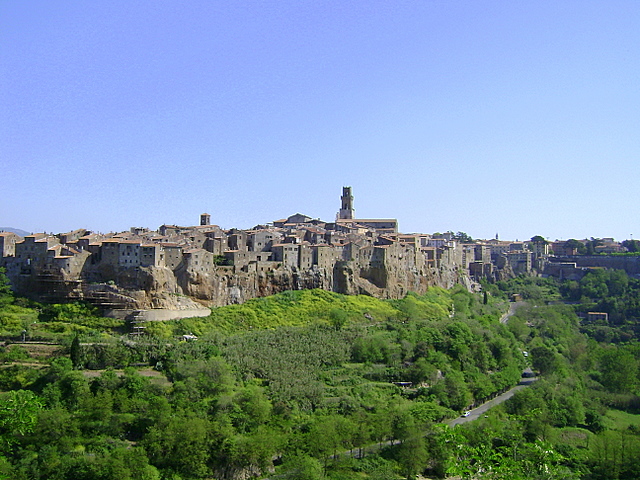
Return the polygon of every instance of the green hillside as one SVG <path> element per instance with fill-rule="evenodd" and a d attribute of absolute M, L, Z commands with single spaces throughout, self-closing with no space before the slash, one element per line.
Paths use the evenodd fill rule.
<path fill-rule="evenodd" d="M 214 308 L 208 317 L 177 320 L 172 322 L 155 323 L 147 326 L 149 334 L 165 337 L 190 333 L 200 336 L 213 332 L 235 333 L 257 329 L 271 329 L 284 326 L 301 326 L 315 323 L 337 326 L 361 323 L 378 323 L 386 321 L 416 317 L 435 319 L 445 317 L 450 313 L 453 302 L 450 294 L 442 289 L 435 288 L 422 297 L 411 294 L 401 301 L 387 301 L 364 295 L 349 296 L 318 289 L 295 291 L 288 291 L 268 297 L 252 299 L 241 305 L 232 305 Z"/>

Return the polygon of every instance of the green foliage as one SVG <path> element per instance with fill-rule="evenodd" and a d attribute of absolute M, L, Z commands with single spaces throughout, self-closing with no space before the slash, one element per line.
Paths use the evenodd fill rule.
<path fill-rule="evenodd" d="M 495 284 L 499 289 L 510 297 L 514 294 L 520 294 L 523 299 L 531 301 L 533 303 L 539 303 L 545 301 L 554 300 L 559 297 L 558 290 L 558 285 L 556 280 L 552 278 L 533 277 L 523 275 L 508 281 L 500 281 Z"/>
<path fill-rule="evenodd" d="M 640 251 L 640 241 L 638 240 L 625 240 L 622 242 L 622 246 L 626 248 L 629 253 L 639 253 Z"/>
<path fill-rule="evenodd" d="M 40 321 L 54 321 L 72 323 L 81 323 L 82 320 L 88 317 L 94 317 L 98 309 L 86 303 L 72 302 L 74 303 L 56 304 L 50 304 L 44 306 L 40 315 Z"/>
<path fill-rule="evenodd" d="M 31 334 L 38 319 L 38 314 L 34 309 L 9 304 L 0 306 L 0 334 L 8 336 L 17 337 L 21 335 L 22 331 L 26 331 Z"/>
<path fill-rule="evenodd" d="M 591 311 L 608 313 L 608 321 L 601 323 L 595 323 L 583 322 L 583 331 L 592 337 L 600 341 L 620 343 L 637 337 L 638 327 L 640 323 L 640 281 L 627 276 L 625 272 L 618 270 L 595 269 L 586 274 L 579 282 L 566 282 L 561 289 L 562 294 L 567 300 L 578 303 L 575 309 L 584 316 Z"/>
<path fill-rule="evenodd" d="M 176 362 L 173 377 L 176 380 L 188 380 L 194 383 L 195 388 L 201 392 L 206 396 L 216 396 L 227 391 L 233 384 L 233 378 L 231 374 L 231 368 L 223 358 L 219 357 L 213 357 L 206 359 L 196 359 Z"/>
<path fill-rule="evenodd" d="M 533 237 L 532 237 L 530 241 L 535 244 L 545 244 L 545 245 L 549 243 L 543 236 L 537 235 Z"/>
<path fill-rule="evenodd" d="M 166 424 L 151 427 L 142 444 L 146 451 L 152 464 L 161 469 L 177 473 L 184 478 L 205 478 L 210 475 L 210 469 L 207 465 L 210 457 L 211 438 L 209 424 L 207 420 L 191 416 L 175 416 L 167 419 Z"/>
<path fill-rule="evenodd" d="M 574 239 L 570 239 L 565 242 L 564 246 L 567 248 L 572 249 L 576 249 L 578 254 L 586 254 L 587 252 L 587 248 L 584 243 L 578 240 Z"/>
<path fill-rule="evenodd" d="M 507 458 L 507 441 L 516 446 L 516 459 L 530 470 L 505 463 L 503 472 L 532 473 L 538 459 L 553 472 L 560 462 L 542 458 L 534 447 L 539 436 L 559 425 L 597 424 L 600 404 L 590 396 L 587 384 L 602 385 L 596 371 L 573 383 L 568 371 L 572 361 L 598 368 L 599 352 L 576 340 L 577 320 L 560 307 L 523 309 L 514 328 L 497 322 L 507 305 L 502 303 L 503 290 L 487 288 L 488 295 L 471 294 L 459 286 L 451 290 L 431 289 L 424 295 L 409 294 L 402 300 L 386 301 L 364 296 L 348 297 L 322 291 L 291 292 L 214 310 L 210 317 L 169 322 L 153 322 L 148 331 L 161 332 L 158 338 L 146 335 L 133 341 L 92 332 L 81 306 L 50 307 L 46 324 L 73 332 L 66 341 L 68 357 L 55 359 L 49 368 L 38 370 L 22 365 L 1 369 L 6 388 L 31 388 L 42 401 L 31 430 L 17 436 L 7 451 L 8 470 L 16 478 L 126 478 L 170 479 L 220 478 L 234 474 L 264 475 L 280 454 L 284 460 L 277 473 L 285 478 L 393 479 L 426 471 L 443 477 L 448 468 L 482 452 Z M 473 456 L 455 450 L 458 438 L 435 428 L 433 424 L 517 383 L 526 360 L 521 351 L 537 347 L 552 351 L 557 367 L 545 374 L 551 378 L 533 398 L 543 413 L 526 423 L 527 401 L 517 404 L 503 417 L 504 430 L 486 436 L 484 451 L 470 435 Z M 130 367 L 119 373 L 111 369 L 139 363 L 154 365 L 169 379 L 156 383 Z M 395 438 L 403 443 L 379 449 L 381 455 L 358 460 L 341 454 L 353 448 L 371 455 L 370 445 Z M 179 333 L 195 333 L 199 340 L 185 343 L 172 338 Z M 552 283 L 532 283 L 542 296 L 552 290 Z M 105 372 L 82 372 L 78 367 L 107 368 Z M 631 395 L 627 391 L 608 395 Z M 496 462 L 483 463 L 497 469 Z"/>
<path fill-rule="evenodd" d="M 21 345 L 12 345 L 5 347 L 0 347 L 0 363 L 11 362 L 26 361 L 30 359 L 30 356 L 27 350 Z"/>
<path fill-rule="evenodd" d="M 322 480 L 326 478 L 321 464 L 317 459 L 303 455 L 297 455 L 285 459 L 282 469 L 286 473 L 285 478 L 292 480 Z"/>
<path fill-rule="evenodd" d="M 639 359 L 634 356 L 631 349 L 624 347 L 620 347 L 614 348 L 610 347 L 601 350 L 598 360 L 599 381 L 608 391 L 616 393 L 636 393 L 638 387 Z"/>
<path fill-rule="evenodd" d="M 122 320 L 98 316 L 98 310 L 88 303 L 76 302 L 71 303 L 43 305 L 39 317 L 40 323 L 38 327 L 40 331 L 62 333 L 66 335 L 75 332 L 84 332 L 88 333 L 94 331 L 109 332 L 116 328 L 120 328 L 124 326 L 124 322 Z"/>
<path fill-rule="evenodd" d="M 402 299 L 392 302 L 396 309 L 400 311 L 407 320 L 436 320 L 445 318 L 449 315 L 451 308 L 451 297 L 445 290 L 434 287 L 425 294 L 421 296 L 410 293 Z"/>
<path fill-rule="evenodd" d="M 584 244 L 585 245 L 585 249 L 584 254 L 589 255 L 593 255 L 597 254 L 596 247 L 603 245 L 603 243 L 602 239 L 598 238 L 591 237 L 591 239 L 586 241 Z"/>
<path fill-rule="evenodd" d="M 176 320 L 162 325 L 156 322 L 149 329 L 152 334 L 166 337 L 190 333 L 200 336 L 204 336 L 213 332 L 238 333 L 255 329 L 276 328 L 282 326 L 301 326 L 313 323 L 329 324 L 339 328 L 349 323 L 378 322 L 395 317 L 399 312 L 388 302 L 364 295 L 356 296 L 346 296 L 323 290 L 301 290 L 299 291 L 289 291 L 268 297 L 251 299 L 241 305 L 230 305 L 213 309 L 209 317 Z"/>
<path fill-rule="evenodd" d="M 474 242 L 473 238 L 466 233 L 464 232 L 459 231 L 452 236 L 453 239 L 458 241 L 462 243 L 472 243 Z"/>
<path fill-rule="evenodd" d="M 232 265 L 232 261 L 223 255 L 214 255 L 213 260 L 214 264 L 220 266 L 227 266 Z"/>
<path fill-rule="evenodd" d="M 397 363 L 400 359 L 398 346 L 394 341 L 390 333 L 386 332 L 378 332 L 374 334 L 360 337 L 355 340 L 352 346 L 352 359 L 356 362 L 380 363 L 391 364 Z"/>
<path fill-rule="evenodd" d="M 5 269 L 0 267 L 0 307 L 4 306 L 13 302 L 13 293 L 10 287 L 10 283 L 8 278 L 5 274 Z"/>
<path fill-rule="evenodd" d="M 0 436 L 1 446 L 5 448 L 10 445 L 18 441 L 18 437 L 26 434 L 32 431 L 36 425 L 38 413 L 42 407 L 42 403 L 33 392 L 24 390 L 15 390 L 0 394 Z"/>
<path fill-rule="evenodd" d="M 543 375 L 554 373 L 558 368 L 559 361 L 554 351 L 550 348 L 544 345 L 540 345 L 533 348 L 529 352 L 532 358 L 532 365 L 534 369 Z"/>
<path fill-rule="evenodd" d="M 256 378 L 261 379 L 267 383 L 271 398 L 274 403 L 290 404 L 294 402 L 304 408 L 316 408 L 322 397 L 323 386 L 320 380 L 320 373 L 325 368 L 339 365 L 348 359 L 348 345 L 346 341 L 347 333 L 323 327 L 301 328 L 288 327 L 275 331 L 257 332 L 229 337 L 225 343 L 223 352 L 230 364 L 234 365 L 240 376 L 247 379 Z"/>

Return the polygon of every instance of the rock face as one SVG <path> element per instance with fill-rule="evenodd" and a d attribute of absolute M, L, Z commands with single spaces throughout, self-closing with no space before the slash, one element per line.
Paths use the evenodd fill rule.
<path fill-rule="evenodd" d="M 431 285 L 449 288 L 457 283 L 467 281 L 467 277 L 461 278 L 455 269 L 434 270 L 424 273 L 399 269 L 394 271 L 384 268 L 362 269 L 354 262 L 338 262 L 331 271 L 315 267 L 305 271 L 285 266 L 267 271 L 234 271 L 234 267 L 218 267 L 207 273 L 184 269 L 175 273 L 166 268 L 149 267 L 136 269 L 135 273 L 119 271 L 111 288 L 114 294 L 122 295 L 127 301 L 127 308 L 150 309 L 181 309 L 192 308 L 196 305 L 211 307 L 243 303 L 251 298 L 268 296 L 288 290 L 297 290 L 318 288 L 350 295 L 364 294 L 380 298 L 401 298 L 409 292 L 424 293 Z"/>
<path fill-rule="evenodd" d="M 163 267 L 120 268 L 103 265 L 85 268 L 82 275 L 74 278 L 60 276 L 44 284 L 38 276 L 22 276 L 15 285 L 18 294 L 48 301 L 85 300 L 107 309 L 149 310 L 154 309 L 187 310 L 243 303 L 251 298 L 269 296 L 283 291 L 317 288 L 350 295 L 364 294 L 380 298 L 401 298 L 408 292 L 424 293 L 430 286 L 450 287 L 457 283 L 466 281 L 468 277 L 460 277 L 454 268 L 429 269 L 423 272 L 412 269 L 362 266 L 353 261 L 340 261 L 331 270 L 315 267 L 302 271 L 294 267 L 283 266 L 263 271 L 241 269 L 230 266 L 219 266 L 205 272 L 187 268 L 173 270 Z"/>

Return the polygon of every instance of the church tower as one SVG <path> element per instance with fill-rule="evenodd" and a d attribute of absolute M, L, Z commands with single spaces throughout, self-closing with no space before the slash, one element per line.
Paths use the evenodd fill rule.
<path fill-rule="evenodd" d="M 343 187 L 343 190 L 341 198 L 341 208 L 338 214 L 338 219 L 355 219 L 355 211 L 353 207 L 353 196 L 351 190 L 351 186 L 347 187 Z"/>

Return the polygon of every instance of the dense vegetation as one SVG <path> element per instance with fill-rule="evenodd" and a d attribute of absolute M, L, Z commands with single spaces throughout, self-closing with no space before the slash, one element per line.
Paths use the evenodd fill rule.
<path fill-rule="evenodd" d="M 0 350 L 0 479 L 216 479 L 278 475 L 293 479 L 402 479 L 422 473 L 441 478 L 454 474 L 467 478 L 639 478 L 640 463 L 639 376 L 640 350 L 634 339 L 628 298 L 637 286 L 635 281 L 612 271 L 574 284 L 557 285 L 549 279 L 521 278 L 485 286 L 485 295 L 472 294 L 459 287 L 447 291 L 435 288 L 422 296 L 410 294 L 402 300 L 385 301 L 363 296 L 348 297 L 323 291 L 290 292 L 214 310 L 210 317 L 152 324 L 146 336 L 134 340 L 123 334 L 127 325 L 100 317 L 87 305 L 30 305 L 14 297 L 0 280 L 0 332 L 13 342 Z M 529 360 L 542 378 L 478 420 L 452 429 L 440 422 L 515 385 Z M 608 300 L 619 309 L 622 321 L 611 311 L 608 327 L 618 343 L 603 343 L 600 334 L 576 315 Z M 511 293 L 519 293 L 528 300 L 505 325 L 499 322 Z M 56 340 L 44 354 L 31 344 L 20 342 L 22 336 Z M 186 332 L 199 336 L 197 341 L 181 341 Z M 345 454 L 351 450 L 364 458 Z"/>
<path fill-rule="evenodd" d="M 486 478 L 571 478 L 597 479 L 640 478 L 640 347 L 631 327 L 637 324 L 637 317 L 629 307 L 638 294 L 640 283 L 619 271 L 593 270 L 579 282 L 566 282 L 559 285 L 552 279 L 520 278 L 489 287 L 509 293 L 521 292 L 528 301 L 509 321 L 509 328 L 518 339 L 526 344 L 533 366 L 543 377 L 531 387 L 519 392 L 502 407 L 493 410 L 489 418 L 480 420 L 457 431 L 464 454 L 459 458 L 463 477 Z M 586 313 L 594 310 L 611 312 L 608 325 L 600 325 L 616 343 L 603 342 L 603 333 L 587 321 Z"/>

